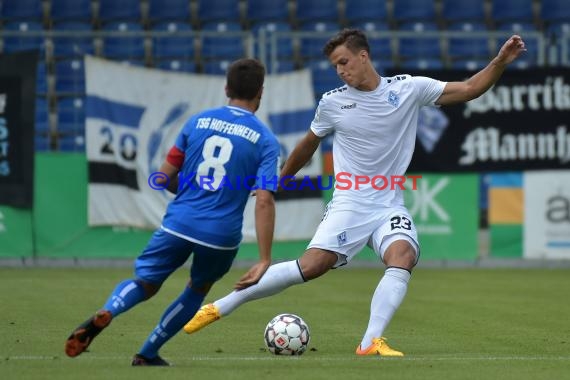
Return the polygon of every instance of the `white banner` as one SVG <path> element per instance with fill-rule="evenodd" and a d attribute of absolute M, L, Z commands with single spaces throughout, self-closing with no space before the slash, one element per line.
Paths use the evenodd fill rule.
<path fill-rule="evenodd" d="M 148 176 L 160 167 L 182 126 L 192 114 L 228 103 L 224 91 L 225 77 L 196 74 L 182 74 L 125 65 L 87 56 L 85 60 L 86 80 L 86 141 L 89 170 L 88 221 L 90 226 L 117 225 L 151 229 L 158 227 L 172 195 L 164 191 L 153 190 L 148 184 Z M 266 77 L 262 103 L 256 115 L 273 129 L 281 144 L 283 160 L 309 128 L 315 108 L 310 72 L 305 70 Z M 292 195 L 277 202 L 276 240 L 308 239 L 312 236 L 321 218 L 324 207 L 322 199 L 317 191 L 315 196 L 298 200 Z M 255 241 L 252 199 L 246 208 L 243 232 L 245 241 Z M 311 162 L 298 175 L 320 176 L 322 166 L 320 154 L 316 154 Z"/>
<path fill-rule="evenodd" d="M 524 208 L 525 212 L 524 221 L 524 257 L 536 259 L 570 259 L 570 171 L 557 170 L 557 171 L 524 172 Z"/>

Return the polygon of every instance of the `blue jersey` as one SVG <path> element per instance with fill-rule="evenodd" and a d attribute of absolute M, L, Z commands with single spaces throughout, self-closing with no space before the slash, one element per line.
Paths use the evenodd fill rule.
<path fill-rule="evenodd" d="M 216 248 L 236 248 L 242 239 L 243 212 L 251 191 L 257 187 L 276 192 L 278 181 L 278 171 L 280 147 L 276 137 L 252 112 L 234 106 L 226 106 L 205 111 L 194 116 L 187 121 L 177 138 L 175 145 L 184 155 L 184 161 L 179 174 L 179 184 L 176 197 L 169 205 L 162 225 L 165 230 L 192 241 Z"/>

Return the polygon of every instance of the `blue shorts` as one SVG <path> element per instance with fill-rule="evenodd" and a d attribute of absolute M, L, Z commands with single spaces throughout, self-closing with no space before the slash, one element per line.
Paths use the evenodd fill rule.
<path fill-rule="evenodd" d="M 186 240 L 166 232 L 159 228 L 153 235 L 143 252 L 135 261 L 135 274 L 138 279 L 154 284 L 162 284 L 172 273 L 186 262 L 192 253 L 193 259 L 190 271 L 192 287 L 196 289 L 215 282 L 228 272 L 239 249 L 223 250 L 206 247 L 197 243 Z"/>

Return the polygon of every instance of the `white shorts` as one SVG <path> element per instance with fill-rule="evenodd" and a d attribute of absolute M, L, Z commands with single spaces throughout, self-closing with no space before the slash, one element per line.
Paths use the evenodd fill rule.
<path fill-rule="evenodd" d="M 416 227 L 408 211 L 405 206 L 383 207 L 373 209 L 362 207 L 353 207 L 356 205 L 341 205 L 335 204 L 331 201 L 327 206 L 323 218 L 307 248 L 318 248 L 335 252 L 338 258 L 335 268 L 346 264 L 367 245 L 383 260 L 384 254 L 390 244 L 397 240 L 406 240 L 416 249 L 416 263 L 420 253 Z"/>

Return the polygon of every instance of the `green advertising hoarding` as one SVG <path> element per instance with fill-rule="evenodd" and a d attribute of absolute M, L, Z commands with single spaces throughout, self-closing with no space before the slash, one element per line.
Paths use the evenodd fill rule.
<path fill-rule="evenodd" d="M 405 202 L 415 222 L 419 235 L 422 259 L 475 260 L 478 255 L 479 210 L 478 201 L 478 174 L 452 174 L 446 175 L 424 174 L 417 181 L 417 186 L 415 190 L 406 185 Z"/>
<path fill-rule="evenodd" d="M 0 205 L 0 257 L 31 257 L 33 252 L 33 241 L 32 214 L 31 210 L 9 207 Z"/>

